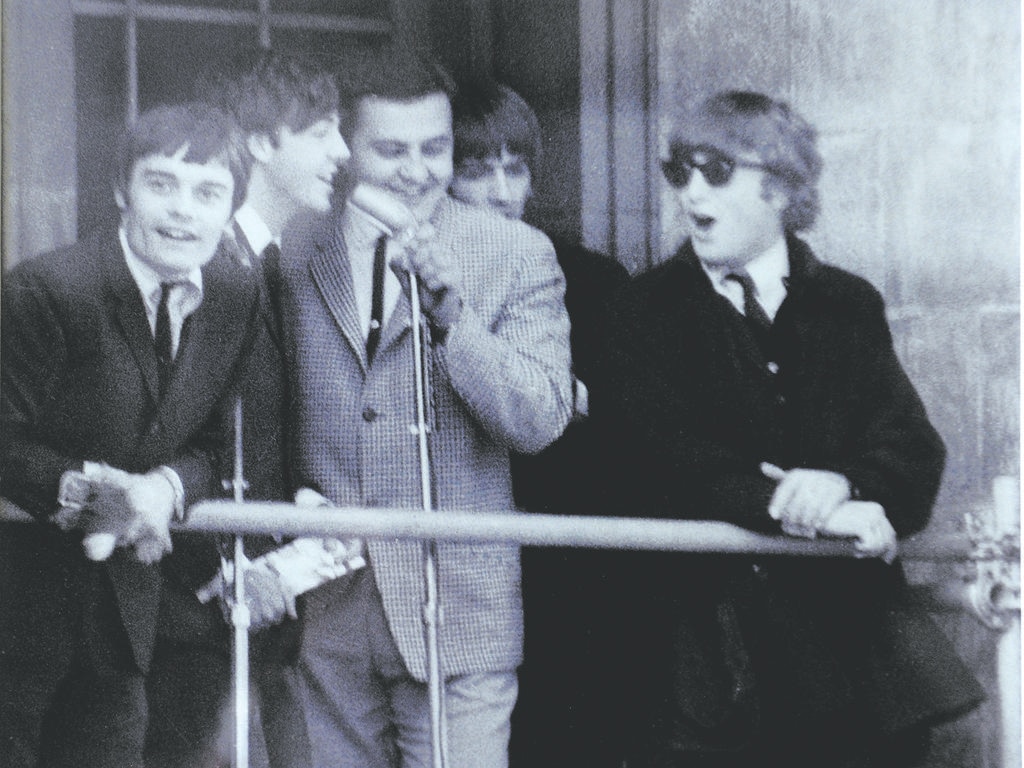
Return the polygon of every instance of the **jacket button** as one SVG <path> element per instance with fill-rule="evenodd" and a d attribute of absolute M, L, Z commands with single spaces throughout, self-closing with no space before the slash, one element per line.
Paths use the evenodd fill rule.
<path fill-rule="evenodd" d="M 155 421 L 150 424 L 148 431 L 148 435 L 153 436 L 159 435 L 162 430 L 162 426 L 159 421 Z"/>
<path fill-rule="evenodd" d="M 362 412 L 362 416 L 365 421 L 370 422 L 375 421 L 378 415 L 376 411 L 372 407 L 366 406 Z"/>

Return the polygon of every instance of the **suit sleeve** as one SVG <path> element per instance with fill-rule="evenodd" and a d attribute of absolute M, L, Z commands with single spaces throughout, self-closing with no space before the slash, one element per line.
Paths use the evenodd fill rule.
<path fill-rule="evenodd" d="M 859 321 L 865 345 L 863 371 L 865 375 L 860 394 L 862 429 L 847 460 L 834 468 L 850 480 L 860 498 L 880 502 L 898 535 L 905 536 L 919 531 L 927 524 L 939 486 L 945 461 L 945 446 L 930 422 L 923 404 L 896 356 L 881 297 L 872 288 L 867 298 L 859 303 L 863 310 Z"/>
<path fill-rule="evenodd" d="M 81 467 L 81 460 L 63 454 L 39 437 L 38 426 L 47 411 L 57 399 L 59 386 L 63 380 L 68 351 L 57 302 L 45 286 L 29 269 L 13 270 L 4 277 L 2 320 L 2 373 L 0 377 L 0 423 L 3 435 L 0 450 L 0 474 L 3 495 L 37 516 L 45 516 L 55 511 L 60 478 L 65 471 Z"/>
<path fill-rule="evenodd" d="M 490 322 L 475 312 L 467 300 L 461 317 L 439 349 L 439 366 L 448 376 L 454 389 L 478 421 L 497 443 L 523 453 L 537 453 L 561 435 L 571 416 L 571 394 L 569 322 L 564 303 L 564 279 L 550 243 L 538 233 L 524 244 L 510 292 L 496 321 Z"/>

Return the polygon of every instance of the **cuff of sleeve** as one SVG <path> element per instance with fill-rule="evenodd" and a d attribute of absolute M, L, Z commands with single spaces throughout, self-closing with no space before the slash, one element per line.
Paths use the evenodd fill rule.
<path fill-rule="evenodd" d="M 186 520 L 185 492 L 182 481 L 176 471 L 166 465 L 161 465 L 152 470 L 151 474 L 155 474 L 161 476 L 169 482 L 173 489 L 174 496 L 173 501 L 173 521 L 180 523 Z"/>
<path fill-rule="evenodd" d="M 432 322 L 429 323 L 430 335 L 430 343 L 436 345 L 444 345 L 447 341 L 450 335 L 458 325 L 466 308 L 464 302 L 460 297 L 459 302 L 459 317 L 446 328 L 441 328 Z"/>

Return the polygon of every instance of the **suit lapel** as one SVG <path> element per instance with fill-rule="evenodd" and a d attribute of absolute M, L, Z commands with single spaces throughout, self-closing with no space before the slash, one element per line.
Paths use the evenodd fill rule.
<path fill-rule="evenodd" d="M 253 309 L 251 303 L 240 303 L 237 298 L 245 292 L 237 284 L 247 278 L 252 279 L 252 272 L 244 272 L 228 262 L 227 257 L 219 253 L 203 270 L 203 302 L 186 322 L 187 333 L 183 333 L 170 382 L 159 407 L 160 413 L 168 433 L 174 433 L 178 418 L 204 409 L 204 404 L 193 401 L 204 393 L 222 391 L 224 378 L 228 376 L 240 352 L 245 349 L 246 336 Z M 254 284 L 248 295 L 254 299 Z"/>
<path fill-rule="evenodd" d="M 157 402 L 160 397 L 158 371 L 153 338 L 143 301 L 138 288 L 127 266 L 119 241 L 115 236 L 108 244 L 103 255 L 105 259 L 110 300 L 118 326 L 141 372 L 152 401 Z"/>
<path fill-rule="evenodd" d="M 336 324 L 365 371 L 368 367 L 362 330 L 354 294 L 348 255 L 340 231 L 336 231 L 329 237 L 320 237 L 314 243 L 314 253 L 309 263 L 312 278 Z"/>

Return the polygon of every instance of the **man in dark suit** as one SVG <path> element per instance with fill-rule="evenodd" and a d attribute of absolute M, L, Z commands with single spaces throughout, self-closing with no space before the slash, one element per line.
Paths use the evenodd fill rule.
<path fill-rule="evenodd" d="M 881 297 L 866 281 L 820 261 L 794 233 L 812 225 L 818 206 L 816 184 L 821 167 L 813 128 L 784 103 L 756 93 L 728 92 L 710 97 L 674 130 L 664 171 L 683 209 L 690 236 L 674 258 L 638 278 L 623 296 L 594 408 L 622 418 L 624 477 L 639 514 L 727 521 L 760 531 L 853 538 L 862 560 L 701 556 L 650 556 L 631 572 L 639 608 L 629 617 L 638 638 L 635 692 L 628 698 L 641 726 L 631 766 L 707 765 L 913 766 L 923 758 L 928 725 L 974 706 L 981 691 L 925 614 L 904 604 L 901 566 L 892 562 L 897 538 L 920 530 L 927 522 L 943 468 L 944 448 L 894 353 Z"/>
<path fill-rule="evenodd" d="M 258 283 L 217 250 L 221 235 L 244 196 L 249 166 L 234 121 L 219 109 L 198 103 L 154 109 L 142 115 L 120 143 L 114 193 L 121 213 L 120 228 L 99 232 L 71 246 L 25 262 L 5 275 L 3 300 L 2 445 L 0 461 L 3 494 L 38 518 L 38 524 L 3 530 L 5 579 L 0 590 L 0 748 L 13 765 L 141 767 L 147 723 L 145 680 L 153 655 L 166 643 L 199 642 L 224 630 L 217 608 L 200 604 L 193 591 L 212 576 L 219 562 L 215 547 L 205 540 L 169 537 L 168 527 L 193 501 L 219 494 L 232 436 L 228 430 L 232 391 L 259 325 Z M 106 547 L 97 545 L 96 534 L 107 535 Z"/>
<path fill-rule="evenodd" d="M 522 550 L 524 616 L 524 663 L 520 671 L 520 693 L 513 716 L 510 752 L 511 765 L 533 767 L 578 765 L 618 768 L 622 761 L 617 741 L 618 725 L 611 706 L 616 694 L 612 679 L 618 666 L 611 642 L 620 625 L 615 611 L 610 609 L 609 576 L 619 555 L 603 551 L 527 547 Z M 515 501 L 524 510 L 553 514 L 597 515 L 610 510 L 607 437 L 601 425 L 588 417 L 587 395 L 595 364 L 606 337 L 604 329 L 613 295 L 625 285 L 629 275 L 619 262 L 566 239 L 552 238 L 558 263 L 565 276 L 574 380 L 573 418 L 560 438 L 537 455 L 513 454 L 511 466 Z M 541 133 L 536 114 L 519 94 L 502 84 L 483 81 L 461 84 L 453 106 L 455 171 L 450 188 L 453 197 L 510 219 L 523 219 L 532 196 L 535 172 L 541 161 Z"/>

